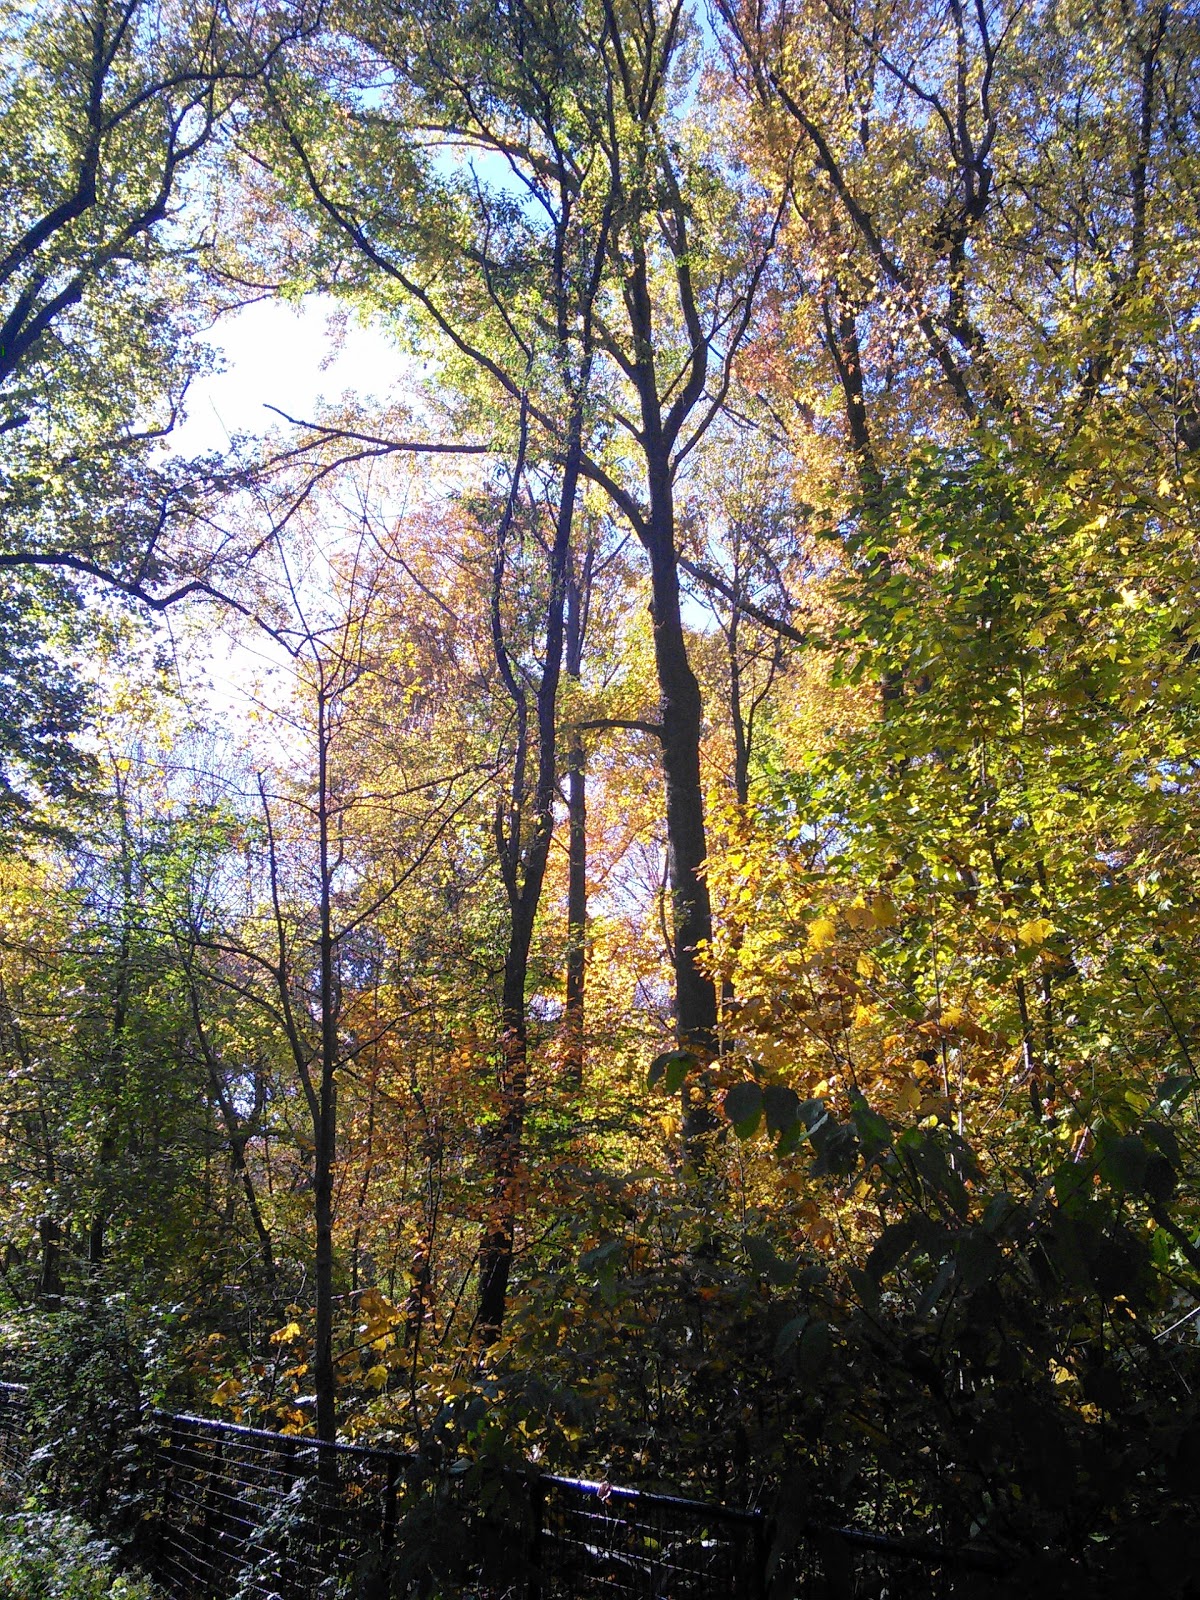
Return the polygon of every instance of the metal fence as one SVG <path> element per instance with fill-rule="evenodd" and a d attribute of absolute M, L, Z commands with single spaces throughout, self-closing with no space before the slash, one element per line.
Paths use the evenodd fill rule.
<path fill-rule="evenodd" d="M 543 1475 L 529 1482 L 532 1557 L 527 1592 L 538 1600 L 565 1600 L 578 1595 L 609 1594 L 635 1600 L 655 1600 L 661 1596 L 684 1597 L 736 1596 L 744 1600 L 759 1600 L 765 1593 L 767 1523 L 762 1514 L 582 1480 Z"/>
<path fill-rule="evenodd" d="M 26 1427 L 26 1406 L 27 1392 L 24 1386 L 0 1382 L 0 1508 L 8 1509 L 18 1500 L 23 1489 L 27 1452 Z"/>
<path fill-rule="evenodd" d="M 824 1600 L 928 1600 L 937 1596 L 984 1596 L 995 1558 L 851 1528 L 798 1527 L 781 1553 L 767 1514 L 555 1475 L 460 1467 L 438 1470 L 416 1456 L 346 1444 L 330 1445 L 194 1416 L 155 1412 L 146 1438 L 153 1457 L 152 1533 L 143 1561 L 172 1600 L 380 1600 L 420 1592 L 468 1595 L 474 1600 L 579 1600 L 609 1595 L 629 1600 L 782 1600 L 791 1595 Z M 25 1390 L 0 1384 L 0 1494 L 19 1492 L 26 1455 Z"/>
<path fill-rule="evenodd" d="M 343 1445 L 330 1445 L 187 1415 L 157 1413 L 158 1536 L 153 1547 L 154 1576 L 173 1594 L 221 1599 L 234 1593 L 248 1597 L 307 1595 L 343 1585 L 362 1588 L 368 1567 L 393 1545 L 400 1486 L 411 1463 L 401 1455 Z"/>

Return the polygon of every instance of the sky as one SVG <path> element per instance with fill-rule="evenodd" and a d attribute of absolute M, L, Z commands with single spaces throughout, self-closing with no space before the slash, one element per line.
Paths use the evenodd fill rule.
<path fill-rule="evenodd" d="M 260 436 L 285 425 L 271 405 L 301 420 L 313 417 L 322 402 L 335 403 L 349 392 L 383 401 L 412 384 L 411 362 L 379 328 L 346 320 L 334 298 L 313 294 L 298 304 L 273 299 L 255 303 L 221 320 L 209 338 L 222 358 L 223 370 L 196 381 L 189 392 L 185 420 L 172 436 L 171 449 L 183 455 L 226 450 L 233 434 Z M 226 723 L 237 723 L 255 704 L 275 697 L 266 681 L 268 672 L 278 693 L 282 658 L 268 640 L 235 636 L 210 624 L 186 643 L 177 636 L 181 676 L 193 679 L 189 699 L 200 699 Z M 683 603 L 688 625 L 704 633 L 712 628 L 714 618 L 690 596 Z"/>
<path fill-rule="evenodd" d="M 337 302 L 327 296 L 311 295 L 298 305 L 275 299 L 255 303 L 220 321 L 209 338 L 224 360 L 225 371 L 198 380 L 189 391 L 186 422 L 173 436 L 173 449 L 184 455 L 227 448 L 232 433 L 262 434 L 281 421 L 265 407 L 273 405 L 298 418 L 311 417 L 319 400 L 336 401 L 348 390 L 383 398 L 406 377 L 406 359 L 380 330 L 355 323 L 339 324 Z"/>
<path fill-rule="evenodd" d="M 169 449 L 182 456 L 227 449 L 233 434 L 260 436 L 286 426 L 271 405 L 301 420 L 312 418 L 322 402 L 338 402 L 348 391 L 382 400 L 405 383 L 409 370 L 406 358 L 379 329 L 344 320 L 333 298 L 313 294 L 297 305 L 276 299 L 260 301 L 220 320 L 208 338 L 221 358 L 223 370 L 195 381 L 188 393 L 185 420 L 172 434 Z M 164 625 L 178 664 L 179 680 L 191 705 L 224 723 L 227 732 L 237 733 L 256 708 L 270 703 L 287 690 L 285 658 L 266 636 L 214 625 L 212 608 L 206 608 L 198 626 L 177 630 L 170 618 Z"/>

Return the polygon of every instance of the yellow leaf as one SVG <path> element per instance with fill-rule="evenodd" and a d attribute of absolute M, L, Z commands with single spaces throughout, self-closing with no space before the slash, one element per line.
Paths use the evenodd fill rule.
<path fill-rule="evenodd" d="M 881 928 L 886 928 L 894 925 L 898 919 L 897 909 L 890 897 L 884 894 L 879 894 L 873 898 L 871 905 L 871 912 L 876 925 Z"/>
<path fill-rule="evenodd" d="M 241 1394 L 243 1386 L 238 1378 L 230 1377 L 223 1381 L 211 1396 L 212 1403 L 219 1405 L 227 1404 Z"/>
<path fill-rule="evenodd" d="M 1045 917 L 1037 917 L 1020 926 L 1018 930 L 1018 937 L 1021 943 L 1028 946 L 1043 945 L 1055 931 L 1054 924 Z"/>
<path fill-rule="evenodd" d="M 871 908 L 861 903 L 856 903 L 845 908 L 844 915 L 849 926 L 856 931 L 868 930 L 876 925 L 874 913 Z"/>
<path fill-rule="evenodd" d="M 375 1344 L 379 1341 L 388 1337 L 399 1321 L 398 1315 L 372 1321 L 361 1327 L 363 1342 L 369 1344 Z"/>
<path fill-rule="evenodd" d="M 389 1373 L 386 1365 L 381 1364 L 371 1367 L 364 1376 L 363 1382 L 370 1388 L 379 1391 L 386 1385 Z"/>
<path fill-rule="evenodd" d="M 377 1288 L 371 1287 L 363 1290 L 359 1296 L 359 1310 L 368 1320 L 376 1320 L 394 1313 L 395 1307 Z"/>
<path fill-rule="evenodd" d="M 903 1081 L 897 1093 L 897 1103 L 901 1110 L 911 1113 L 917 1109 L 921 1103 L 922 1097 L 922 1091 L 911 1075 Z"/>
<path fill-rule="evenodd" d="M 818 917 L 808 928 L 808 944 L 810 949 L 821 950 L 830 945 L 836 937 L 836 925 L 832 920 L 826 917 Z"/>
<path fill-rule="evenodd" d="M 282 1328 L 277 1330 L 270 1335 L 270 1343 L 288 1343 L 303 1337 L 303 1332 L 299 1322 L 291 1321 Z"/>

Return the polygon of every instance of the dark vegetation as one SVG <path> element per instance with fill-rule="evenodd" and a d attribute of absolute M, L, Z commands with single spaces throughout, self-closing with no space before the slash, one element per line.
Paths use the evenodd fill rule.
<path fill-rule="evenodd" d="M 641 0 L 281 4 L 100 0 L 4 5 L 0 138 L 0 1273 L 4 1373 L 31 1386 L 43 1495 L 128 1545 L 145 1505 L 140 1431 L 153 1404 L 305 1437 L 368 1441 L 471 1467 L 537 1467 L 770 1509 L 779 1565 L 809 1525 L 857 1525 L 995 1557 L 997 1595 L 1194 1593 L 1200 1325 L 1198 808 L 1200 403 L 1197 219 L 1200 12 L 1190 3 L 718 2 L 707 10 Z M 269 297 L 318 297 L 367 327 L 406 375 L 382 401 L 352 396 L 211 455 L 185 455 L 171 440 L 226 312 Z M 206 686 L 213 637 L 229 642 L 237 690 Z"/>

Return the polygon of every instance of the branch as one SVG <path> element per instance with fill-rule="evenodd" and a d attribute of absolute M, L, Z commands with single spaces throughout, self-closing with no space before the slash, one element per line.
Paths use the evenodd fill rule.
<path fill-rule="evenodd" d="M 125 580 L 99 564 L 69 552 L 21 553 L 0 553 L 0 570 L 26 567 L 63 568 L 95 579 L 159 613 L 184 600 L 199 596 L 227 605 L 244 617 L 262 627 L 274 637 L 280 637 L 246 605 L 202 579 L 190 579 L 163 595 L 153 595 L 146 590 L 141 582 Z"/>
<path fill-rule="evenodd" d="M 601 718 L 575 722 L 567 724 L 568 729 L 578 731 L 628 730 L 646 733 L 662 741 L 665 736 L 664 724 L 639 719 Z"/>
<path fill-rule="evenodd" d="M 293 426 L 315 432 L 326 438 L 345 439 L 380 447 L 387 451 L 429 454 L 490 454 L 499 453 L 497 446 L 482 444 L 406 441 L 396 441 L 352 430 L 295 418 L 276 406 L 267 403 L 264 408 L 274 412 Z"/>
<path fill-rule="evenodd" d="M 773 615 L 745 597 L 730 582 L 713 570 L 679 555 L 678 564 L 695 579 L 717 592 L 764 628 L 801 645 L 808 645 L 815 642 L 813 635 L 799 629 L 784 619 Z"/>

